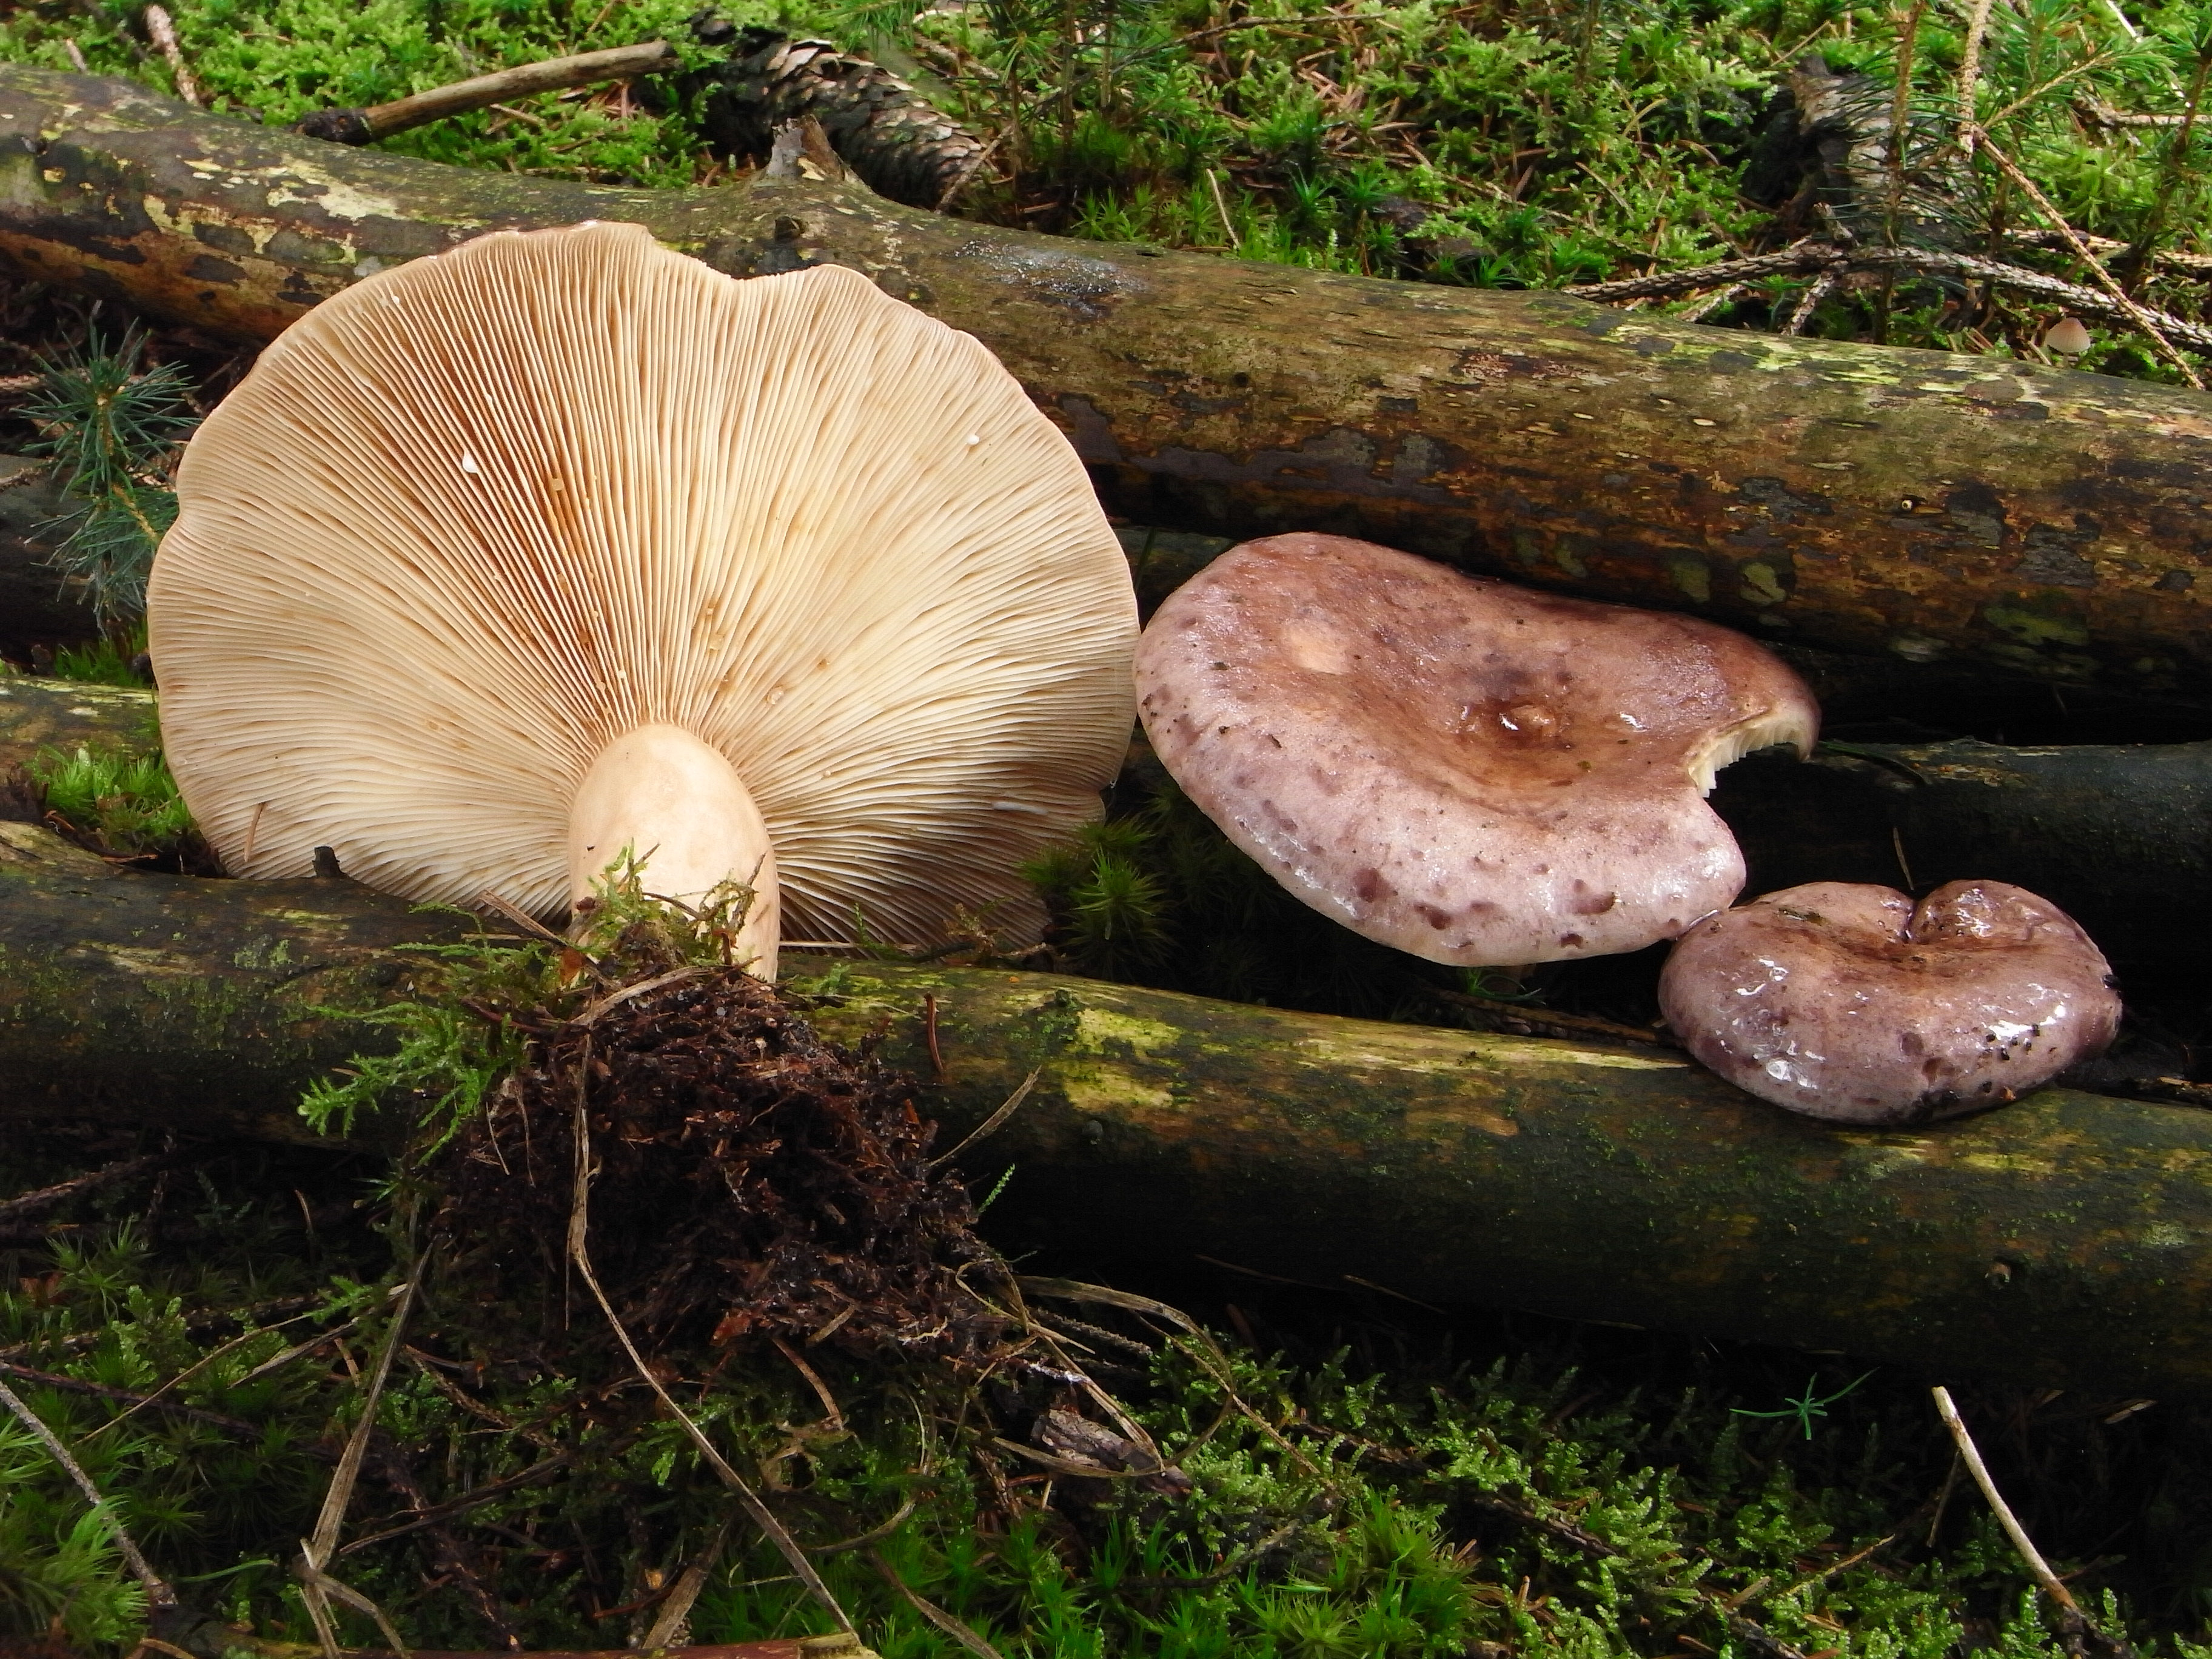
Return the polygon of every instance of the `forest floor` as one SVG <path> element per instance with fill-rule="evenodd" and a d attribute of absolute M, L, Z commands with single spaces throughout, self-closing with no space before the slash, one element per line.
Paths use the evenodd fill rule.
<path fill-rule="evenodd" d="M 1291 1285 L 1257 1261 L 1124 1285 L 1121 1307 L 1036 1292 L 1006 1352 L 1059 1356 L 1027 1370 L 678 1331 L 650 1356 L 653 1376 L 720 1443 L 885 1659 L 952 1650 L 1057 1656 L 1680 1656 L 1680 1659 L 1929 1659 L 2064 1651 L 2018 1555 L 1959 1466 L 1920 1377 L 1820 1356 L 1409 1304 L 1378 1286 Z M 2212 69 L 2212 10 L 2062 0 L 1851 6 L 1832 0 L 1590 0 L 1553 5 L 999 0 L 994 3 L 725 8 L 738 23 L 820 33 L 895 65 L 992 146 L 951 210 L 1037 228 L 1442 283 L 1553 287 L 1678 275 L 1660 303 L 1718 323 L 2048 360 L 2061 305 L 1995 279 L 1713 270 L 1803 245 L 1906 245 L 1984 259 L 2195 319 L 2212 262 L 2197 106 Z M 824 1607 L 749 1522 L 568 1282 L 546 1334 L 524 1340 L 454 1261 L 423 1267 L 424 1188 L 361 1157 L 59 1132 L 0 1146 L 0 1380 L 70 1448 L 112 1508 L 92 1511 L 22 1421 L 0 1415 L 0 1651 L 132 1651 L 147 1614 L 115 1522 L 189 1601 L 271 1639 L 312 1634 L 293 1566 L 381 1359 L 393 1364 L 332 1575 L 375 1603 L 410 1642 L 441 1648 L 605 1648 L 674 1632 L 715 1642 L 829 1628 Z M 0 9 L 0 57 L 175 85 L 179 64 L 212 106 L 280 123 L 320 105 L 367 105 L 504 64 L 664 36 L 702 68 L 688 0 L 185 0 L 171 59 L 132 6 L 55 0 Z M 2027 1528 L 2103 1626 L 2180 1659 L 2211 1653 L 2212 1414 L 2187 1403 L 1967 1386 L 1960 1402 Z M 712 151 L 682 78 L 499 106 L 398 137 L 392 149 L 468 165 L 647 185 L 715 184 L 757 160 Z M 1058 901 L 1075 966 L 1143 979 L 1175 945 L 1161 883 L 1216 889 L 1245 879 L 1169 794 L 1036 878 Z M 0 377 L 40 374 L 57 349 L 94 362 L 131 319 L 18 289 L 0 326 Z M 2112 373 L 2172 380 L 2197 368 L 2138 331 L 2099 322 L 2078 362 Z M 62 780 L 45 782 L 149 817 L 113 830 L 173 844 L 180 827 L 154 781 Z M 185 412 L 221 393 L 243 362 L 159 333 L 142 363 L 174 367 Z M 1310 962 L 1331 986 L 1380 984 L 1365 957 L 1278 933 L 1251 928 L 1247 956 Z M 119 462 L 118 501 L 159 516 L 160 423 L 151 447 Z M 129 680 L 129 642 L 86 647 L 62 667 Z M 17 389 L 0 451 L 42 441 Z M 1818 97 L 1835 112 L 1825 155 L 1797 113 Z M 1023 1273 L 1085 1275 L 1097 1263 L 1024 1258 Z M 365 1614 L 340 1611 L 348 1641 L 377 1640 Z"/>

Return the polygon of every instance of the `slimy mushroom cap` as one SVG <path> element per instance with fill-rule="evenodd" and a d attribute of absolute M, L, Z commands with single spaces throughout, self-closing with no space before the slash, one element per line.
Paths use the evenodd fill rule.
<path fill-rule="evenodd" d="M 1703 921 L 1674 945 L 1660 981 L 1662 1011 L 1697 1060 L 1758 1097 L 1814 1116 L 1856 1123 L 1903 1125 L 2010 1101 L 2110 1045 L 2122 1010 L 2104 957 L 2081 927 L 2045 899 L 2006 883 L 1956 881 L 1918 901 L 1884 886 L 1822 882 L 1778 891 Z"/>
<path fill-rule="evenodd" d="M 1749 639 L 1698 620 L 1554 596 L 1474 577 L 1389 548 L 1339 537 L 1295 533 L 1246 543 L 1216 559 L 1159 607 L 1137 649 L 1139 708 L 1154 749 L 1189 797 L 1292 894 L 1367 937 L 1436 962 L 1509 965 L 1632 951 L 1668 938 L 1735 897 L 1745 878 L 1742 858 L 1727 827 L 1701 799 L 1717 770 L 1746 752 L 1783 743 L 1809 750 L 1818 723 L 1814 701 L 1792 672 Z"/>

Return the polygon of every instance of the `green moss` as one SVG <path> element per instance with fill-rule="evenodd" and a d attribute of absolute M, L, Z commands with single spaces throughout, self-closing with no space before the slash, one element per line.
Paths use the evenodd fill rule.
<path fill-rule="evenodd" d="M 884 1570 L 1018 1658 L 1449 1659 L 1492 1642 L 1532 1656 L 1747 1652 L 1723 1621 L 1730 1608 L 1800 1650 L 1851 1659 L 1948 1659 L 1968 1643 L 2021 1659 L 2057 1659 L 2014 1557 L 1987 1513 L 1961 1487 L 1924 1543 L 1948 1450 L 1917 1387 L 1875 1376 L 1809 1420 L 1759 1417 L 1813 1383 L 1756 1355 L 1722 1365 L 1686 1344 L 1574 1364 L 1555 1334 L 1543 1356 L 1462 1365 L 1399 1330 L 1393 1382 L 1325 1349 L 1294 1362 L 1158 1322 L 1083 1340 L 1133 1415 L 1190 1482 L 1181 1496 L 1122 1481 L 1045 1504 L 1047 1481 L 990 1437 L 1007 1426 L 941 1377 L 815 1354 L 810 1361 L 844 1419 L 831 1425 L 813 1389 L 775 1354 L 686 1358 L 686 1403 L 809 1544 L 883 1529 L 880 1568 L 860 1551 L 821 1555 L 823 1572 L 884 1659 L 942 1655 L 947 1638 L 882 1577 Z M 270 1638 L 309 1634 L 286 1565 L 309 1525 L 392 1303 L 386 1237 L 350 1219 L 359 1171 L 265 1152 L 216 1158 L 170 1189 L 157 1229 L 199 1239 L 188 1251 L 152 1243 L 143 1181 L 89 1195 L 52 1218 L 85 1226 L 70 1242 L 8 1255 L 0 1344 L 14 1362 L 137 1395 L 161 1387 L 188 1416 L 19 1382 L 27 1401 L 72 1446 L 158 1566 L 212 1607 Z M 578 1649 L 624 1639 L 626 1607 L 696 1556 L 729 1519 L 729 1502 L 675 1425 L 631 1405 L 592 1358 L 550 1364 L 484 1348 L 465 1279 L 434 1272 L 380 1417 L 432 1502 L 477 1492 L 551 1455 L 575 1460 L 548 1478 L 480 1497 L 447 1523 L 529 1647 Z M 57 1620 L 84 1650 L 127 1650 L 140 1611 L 100 1521 L 19 1431 L 0 1429 L 0 1632 L 30 1638 Z M 346 1555 L 342 1575 L 423 1645 L 481 1649 L 489 1639 L 470 1597 L 410 1534 Z M 739 1527 L 691 1617 L 694 1641 L 754 1640 L 826 1626 L 772 1552 Z M 2100 1432 L 2101 1455 L 2136 1462 L 2164 1443 L 2182 1464 L 2152 1484 L 2177 1506 L 2160 1524 L 2122 1528 L 2136 1547 L 2181 1541 L 2202 1505 L 2203 1427 L 2165 1407 L 2166 1427 Z M 2095 1477 L 2064 1463 L 2039 1520 L 2065 1572 L 2079 1565 L 2051 1537 L 2112 1536 Z M 2183 1659 L 2201 1659 L 2199 1610 L 2176 1582 L 2157 1613 L 2106 1600 L 2102 1616 Z M 8 1151 L 7 1190 L 45 1183 L 83 1156 L 71 1143 L 21 1141 Z M 348 1538 L 365 1538 L 409 1511 L 374 1467 L 356 1495 Z M 1993 1437 L 2001 1470 L 2021 1498 L 2020 1459 Z M 2045 1438 L 2076 1433 L 2027 1406 Z M 1114 1315 L 1042 1298 L 1055 1316 Z"/>
<path fill-rule="evenodd" d="M 173 9 L 181 49 L 212 108 L 278 126 L 291 124 L 315 107 L 367 106 L 512 64 L 663 38 L 696 60 L 685 19 L 699 9 L 692 0 L 609 0 L 605 4 L 542 5 L 495 0 L 205 0 Z M 653 112 L 605 88 L 453 118 L 386 140 L 381 148 L 439 161 L 523 173 L 658 185 L 691 184 L 711 165 L 683 111 Z M 68 41 L 73 40 L 95 72 L 132 76 L 166 93 L 174 90 L 166 63 L 137 44 L 135 7 L 88 4 L 82 9 L 20 8 L 0 21 L 0 57 L 68 70 Z M 723 11 L 742 21 L 775 23 L 793 14 L 775 0 L 744 0 Z"/>
<path fill-rule="evenodd" d="M 56 652 L 51 673 L 57 679 L 143 690 L 151 689 L 149 678 L 135 665 L 135 659 L 146 648 L 143 623 L 120 641 L 107 636 L 89 644 L 66 646 Z"/>
<path fill-rule="evenodd" d="M 107 851 L 125 858 L 172 854 L 194 832 L 191 815 L 161 755 L 80 747 L 72 753 L 42 749 L 26 766 L 30 776 L 44 789 L 46 811 L 59 815 L 75 831 L 94 837 Z"/>

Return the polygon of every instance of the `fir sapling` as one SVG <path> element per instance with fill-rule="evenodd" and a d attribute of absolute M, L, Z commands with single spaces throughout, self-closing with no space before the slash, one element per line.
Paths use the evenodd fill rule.
<path fill-rule="evenodd" d="M 33 451 L 50 458 L 67 508 L 46 527 L 58 540 L 52 562 L 68 582 L 82 584 L 104 629 L 119 634 L 143 616 L 147 577 L 156 546 L 176 515 L 176 501 L 169 475 L 176 449 L 198 422 L 188 379 L 175 364 L 144 364 L 144 337 L 128 331 L 112 349 L 95 331 L 80 350 L 49 362 L 21 411 L 40 431 Z"/>

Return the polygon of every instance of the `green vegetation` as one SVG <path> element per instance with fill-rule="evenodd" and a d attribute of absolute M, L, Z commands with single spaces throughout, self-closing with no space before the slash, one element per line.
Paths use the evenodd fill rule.
<path fill-rule="evenodd" d="M 514 64 L 663 38 L 696 58 L 684 20 L 699 8 L 690 0 L 611 0 L 605 5 L 530 5 L 500 0 L 207 0 L 172 8 L 182 50 L 211 108 L 283 125 L 319 106 L 367 106 Z M 663 185 L 694 183 L 711 167 L 683 114 L 657 112 L 611 88 L 599 88 L 456 118 L 388 139 L 386 149 L 441 161 L 523 173 Z M 0 56 L 66 71 L 73 40 L 94 72 L 135 76 L 167 94 L 175 88 L 167 62 L 147 47 L 135 6 L 97 0 L 79 8 L 56 4 L 18 7 L 0 20 Z M 750 3 L 725 9 L 739 21 L 775 21 L 781 10 Z"/>
<path fill-rule="evenodd" d="M 42 749 L 25 767 L 32 780 L 43 789 L 46 809 L 106 853 L 125 858 L 173 856 L 194 832 L 191 816 L 161 755 L 79 748 L 72 753 Z"/>
<path fill-rule="evenodd" d="M 341 1076 L 318 1083 L 302 1101 L 300 1111 L 317 1133 L 349 1134 L 357 1115 L 399 1099 L 418 1103 L 419 1159 L 434 1156 L 483 1108 L 490 1091 L 524 1058 L 524 1030 L 544 1012 L 573 1015 L 605 985 L 594 958 L 650 951 L 657 959 L 700 967 L 728 963 L 753 892 L 741 884 L 726 881 L 694 906 L 680 909 L 645 896 L 640 862 L 628 850 L 597 886 L 573 946 L 559 946 L 553 940 L 487 935 L 454 945 L 407 947 L 422 957 L 428 988 L 422 995 L 349 1018 L 398 1035 L 390 1052 L 357 1054 Z"/>
<path fill-rule="evenodd" d="M 1462 1328 L 1480 1357 L 1456 1362 L 1434 1321 L 1276 1291 L 1274 1335 L 1304 1357 L 1272 1358 L 1175 1325 L 1035 1297 L 1041 1328 L 1081 1352 L 1191 1484 L 1067 1480 L 1006 1449 L 1051 1399 L 1031 1384 L 979 1392 L 927 1369 L 807 1354 L 823 1393 L 772 1350 L 672 1354 L 680 1398 L 802 1540 L 817 1546 L 883 1530 L 877 1546 L 818 1555 L 828 1582 L 886 1659 L 943 1654 L 945 1640 L 883 1572 L 1016 1656 L 1445 1659 L 1495 1642 L 1522 1654 L 1752 1653 L 1731 1613 L 1801 1650 L 1850 1659 L 1945 1659 L 1969 1646 L 2057 1659 L 2008 1545 L 1963 1483 L 1937 1510 L 1949 1455 L 1921 1389 L 1877 1375 L 1813 1421 L 1746 1417 L 1809 1388 L 1802 1360 L 1535 1326 Z M 52 1243 L 0 1251 L 0 1353 L 12 1386 L 75 1450 L 135 1539 L 190 1597 L 271 1638 L 309 1635 L 289 1571 L 383 1340 L 407 1250 L 404 1194 L 368 1187 L 362 1164 L 307 1153 L 227 1152 L 46 1209 Z M 469 1274 L 448 1263 L 428 1271 L 346 1539 L 369 1540 L 425 1499 L 473 1498 L 444 1524 L 366 1544 L 334 1569 L 424 1646 L 497 1646 L 485 1604 L 533 1647 L 612 1646 L 650 1623 L 656 1591 L 710 1546 L 734 1512 L 690 1444 L 576 1320 L 558 1358 L 488 1346 Z M 2203 1616 L 2206 1425 L 2172 1406 L 2100 1423 L 2112 1407 L 1980 1395 L 1966 1407 L 2063 1572 L 2095 1552 L 2104 1564 L 2076 1589 L 2119 1578 L 2133 1593 L 2102 1607 L 2140 1637 L 2194 1633 Z M 128 1648 L 138 1606 L 101 1521 L 15 1427 L 0 1430 L 0 1638 L 60 1631 L 88 1650 Z M 780 1559 L 738 1520 L 690 1620 L 694 1639 L 717 1642 L 827 1627 Z M 45 1140 L 9 1146 L 6 1189 L 35 1187 L 130 1148 Z M 2208 1650 L 2168 1635 L 2154 1650 L 2197 1659 Z M 465 1560 L 489 1599 L 481 1604 L 449 1566 Z M 340 1613 L 349 1639 L 374 1641 L 366 1620 Z M 536 1465 L 539 1478 L 493 1492 L 492 1484 Z M 1361 1358 L 1334 1346 L 1346 1316 Z"/>
<path fill-rule="evenodd" d="M 1370 1017 L 1437 1019 L 1443 1010 L 1432 993 L 1437 988 L 1473 991 L 1467 971 L 1426 963 L 1359 937 L 1300 902 L 1228 842 L 1155 763 L 1127 773 L 1116 787 L 1108 817 L 1033 861 L 1024 872 L 1053 917 L 1051 966 L 1057 970 L 1236 1000 Z"/>
<path fill-rule="evenodd" d="M 2201 7 L 2033 0 L 1990 8 L 1975 52 L 1973 143 L 1960 121 L 1972 8 L 1813 0 L 987 0 L 920 9 L 872 0 L 744 0 L 722 10 L 738 22 L 823 33 L 915 73 L 926 93 L 994 140 L 994 165 L 964 192 L 961 211 L 1080 235 L 1140 240 L 1297 264 L 1480 285 L 1553 286 L 1696 266 L 1846 229 L 1860 241 L 1972 253 L 2094 286 L 2123 284 L 2145 303 L 2193 316 L 2204 296 L 2208 124 L 2194 118 L 2212 59 L 2212 24 Z M 685 26 L 690 0 L 613 0 L 595 9 L 484 0 L 203 0 L 173 9 L 185 58 L 214 107 L 282 124 L 319 105 L 366 105 L 504 64 L 659 36 L 704 63 Z M 726 176 L 728 162 L 703 153 L 688 82 L 573 93 L 449 120 L 388 140 L 392 149 L 463 164 L 605 180 L 676 185 Z M 2057 308 L 1955 276 L 1858 276 L 1830 283 L 1780 274 L 1718 288 L 1693 304 L 1711 320 L 2033 356 Z M 136 9 L 105 0 L 70 9 L 51 0 L 0 19 L 0 55 L 64 69 L 72 41 L 92 68 L 169 88 L 169 67 L 136 35 Z M 1861 150 L 1823 177 L 1771 119 L 1792 65 L 1814 52 L 1838 74 Z M 2088 365 L 2160 379 L 2177 373 L 2137 336 L 2100 327 Z M 2094 242 L 2068 246 L 2054 214 Z"/>
<path fill-rule="evenodd" d="M 133 661 L 147 648 L 143 621 L 132 625 L 119 641 L 112 635 L 104 636 L 89 643 L 65 646 L 55 653 L 51 675 L 60 679 L 143 690 L 150 688 L 150 681 Z"/>
<path fill-rule="evenodd" d="M 81 349 L 50 362 L 19 412 L 40 431 L 32 452 L 49 457 L 70 508 L 48 529 L 58 538 L 53 562 L 64 576 L 82 583 L 104 627 L 125 636 L 143 613 L 146 582 L 156 545 L 176 515 L 176 500 L 168 474 L 176 452 L 198 421 L 189 378 L 176 364 L 143 364 L 144 338 L 133 332 L 111 349 L 94 330 Z M 72 653 L 72 677 L 114 684 L 143 684 L 118 649 Z"/>

